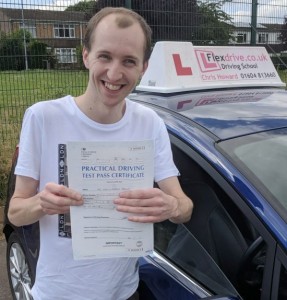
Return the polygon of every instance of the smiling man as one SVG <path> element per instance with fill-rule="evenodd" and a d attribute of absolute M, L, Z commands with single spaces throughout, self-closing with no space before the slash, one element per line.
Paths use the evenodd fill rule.
<path fill-rule="evenodd" d="M 18 226 L 30 224 L 39 220 L 40 228 L 40 252 L 37 266 L 35 283 L 32 290 L 34 300 L 66 299 L 89 300 L 97 299 L 114 300 L 137 299 L 138 273 L 137 259 L 128 257 L 103 259 L 73 260 L 71 236 L 60 234 L 59 228 L 63 226 L 60 216 L 69 213 L 70 206 L 83 205 L 83 196 L 76 191 L 58 183 L 58 147 L 70 141 L 127 141 L 152 140 L 155 146 L 154 156 L 155 174 L 154 179 L 159 188 L 133 190 L 122 192 L 114 202 L 118 211 L 130 213 L 130 222 L 158 222 L 168 219 L 176 223 L 189 221 L 192 210 L 192 202 L 183 192 L 177 179 L 178 171 L 173 162 L 168 134 L 162 120 L 151 110 L 126 98 L 147 68 L 151 45 L 151 30 L 144 20 L 135 12 L 122 8 L 105 8 L 95 15 L 89 22 L 84 40 L 83 59 L 85 66 L 89 71 L 89 79 L 85 93 L 78 97 L 67 96 L 60 99 L 39 102 L 28 108 L 25 114 L 21 133 L 19 158 L 15 172 L 17 176 L 15 191 L 10 203 L 8 216 L 11 222 Z"/>
<path fill-rule="evenodd" d="M 87 29 L 90 40 L 85 39 L 85 46 L 83 52 L 83 60 L 86 67 L 89 71 L 89 82 L 85 93 L 76 99 L 76 103 L 85 114 L 95 121 L 107 124 L 118 122 L 123 116 L 126 108 L 125 98 L 134 88 L 138 80 L 147 68 L 148 62 L 144 59 L 145 43 L 146 38 L 142 29 L 139 23 L 118 14 L 109 14 L 98 23 L 94 22 L 95 30 L 89 27 Z M 89 34 L 90 29 L 93 33 Z"/>

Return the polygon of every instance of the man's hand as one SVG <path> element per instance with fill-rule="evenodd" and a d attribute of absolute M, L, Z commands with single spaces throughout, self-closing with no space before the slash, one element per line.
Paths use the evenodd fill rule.
<path fill-rule="evenodd" d="M 118 198 L 114 200 L 117 211 L 124 212 L 131 214 L 128 219 L 135 222 L 144 222 L 142 223 L 150 222 L 154 223 L 163 221 L 168 219 L 175 223 L 180 223 L 187 222 L 190 218 L 193 208 L 193 203 L 191 199 L 186 196 L 182 190 L 177 178 L 178 177 L 170 177 L 158 182 L 159 188 L 142 189 L 125 191 L 120 193 Z"/>
<path fill-rule="evenodd" d="M 39 193 L 40 201 L 40 205 L 42 208 L 43 212 L 50 215 L 55 214 L 61 214 L 69 212 L 71 206 L 78 206 L 83 204 L 83 199 L 82 195 L 75 191 L 65 186 L 53 183 L 48 183 L 43 190 Z"/>
<path fill-rule="evenodd" d="M 31 224 L 37 221 L 42 217 L 47 214 L 51 215 L 64 213 L 68 212 L 71 205 L 83 205 L 83 197 L 77 192 L 62 185 L 54 183 L 48 183 L 41 192 L 38 193 L 39 182 L 33 178 L 22 176 L 17 176 L 16 181 L 15 190 L 10 202 L 8 216 L 10 222 L 17 226 L 21 226 Z"/>
<path fill-rule="evenodd" d="M 120 198 L 114 200 L 118 211 L 130 213 L 131 215 L 128 219 L 135 222 L 144 222 L 142 223 L 151 222 L 160 222 L 164 220 L 169 219 L 176 216 L 178 209 L 178 202 L 176 198 L 166 194 L 158 188 L 152 188 L 150 189 L 145 189 L 125 191 L 120 193 Z"/>

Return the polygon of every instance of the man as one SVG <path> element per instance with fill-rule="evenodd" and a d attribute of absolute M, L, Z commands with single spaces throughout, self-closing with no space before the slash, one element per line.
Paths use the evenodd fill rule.
<path fill-rule="evenodd" d="M 67 299 L 86 300 L 93 299 L 118 300 L 132 298 L 138 286 L 138 270 L 136 258 L 120 258 L 73 261 L 71 239 L 59 236 L 59 227 L 58 214 L 68 213 L 71 205 L 83 205 L 83 198 L 78 192 L 57 183 L 58 145 L 71 141 L 90 141 L 153 140 L 155 145 L 155 179 L 160 189 L 154 188 L 122 192 L 114 202 L 118 211 L 131 213 L 129 220 L 135 222 L 158 222 L 168 219 L 176 223 L 189 221 L 192 209 L 192 202 L 182 191 L 177 178 L 178 172 L 173 162 L 167 131 L 161 119 L 151 110 L 126 99 L 127 95 L 131 92 L 148 66 L 151 44 L 151 30 L 143 19 L 133 11 L 122 8 L 104 8 L 90 20 L 84 40 L 83 61 L 89 72 L 88 84 L 84 94 L 75 98 L 68 96 L 55 100 L 39 102 L 26 110 L 21 133 L 19 158 L 15 173 L 17 174 L 15 191 L 11 201 L 8 215 L 11 222 L 18 226 L 40 221 L 40 252 L 37 265 L 36 278 L 32 291 L 35 300 Z"/>

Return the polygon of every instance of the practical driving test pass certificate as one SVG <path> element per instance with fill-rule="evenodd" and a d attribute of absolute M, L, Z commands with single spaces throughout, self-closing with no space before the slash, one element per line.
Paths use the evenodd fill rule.
<path fill-rule="evenodd" d="M 132 222 L 128 220 L 128 214 L 116 211 L 113 200 L 119 197 L 119 193 L 126 190 L 152 188 L 154 180 L 154 146 L 153 141 L 122 141 L 118 142 L 67 142 L 67 160 L 68 186 L 83 194 L 84 206 L 71 206 L 71 219 L 73 254 L 75 259 L 107 258 L 112 257 L 136 257 L 148 255 L 153 249 L 153 224 Z"/>

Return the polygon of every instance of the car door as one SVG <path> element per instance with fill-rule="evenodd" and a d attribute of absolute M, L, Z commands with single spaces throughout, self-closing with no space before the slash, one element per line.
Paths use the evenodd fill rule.
<path fill-rule="evenodd" d="M 190 145 L 174 135 L 170 135 L 175 162 L 181 174 L 180 181 L 183 189 L 186 193 L 194 201 L 194 211 L 190 222 L 184 224 L 186 228 L 197 240 L 211 257 L 218 268 L 222 271 L 233 287 L 243 299 L 271 299 L 272 279 L 276 246 L 276 242 L 265 226 L 247 204 L 240 194 L 213 165 Z M 207 286 L 211 291 L 213 295 L 217 292 L 207 284 L 202 282 L 203 286 Z"/>
<path fill-rule="evenodd" d="M 286 251 L 283 250 L 281 246 L 277 245 L 276 255 L 275 259 L 274 270 L 271 299 L 275 299 L 282 300 L 287 299 L 287 258 Z"/>
<path fill-rule="evenodd" d="M 154 224 L 155 234 L 155 251 L 150 255 L 140 259 L 140 278 L 139 293 L 150 300 L 179 299 L 183 300 L 200 299 L 208 298 L 209 299 L 241 299 L 232 285 L 211 257 L 197 240 L 183 224 L 175 224 L 168 221 Z"/>

